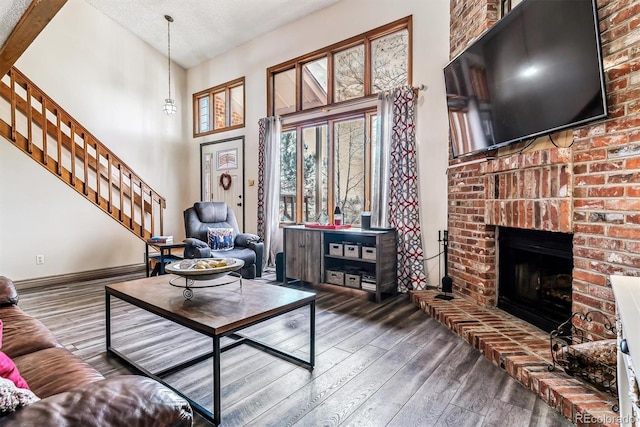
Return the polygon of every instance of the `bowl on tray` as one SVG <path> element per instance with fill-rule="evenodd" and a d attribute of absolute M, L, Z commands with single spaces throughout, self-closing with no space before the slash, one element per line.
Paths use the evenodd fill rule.
<path fill-rule="evenodd" d="M 202 258 L 200 259 L 188 259 L 172 262 L 165 267 L 166 272 L 178 275 L 193 280 L 211 280 L 219 278 L 239 269 L 243 267 L 244 261 L 234 258 Z"/>

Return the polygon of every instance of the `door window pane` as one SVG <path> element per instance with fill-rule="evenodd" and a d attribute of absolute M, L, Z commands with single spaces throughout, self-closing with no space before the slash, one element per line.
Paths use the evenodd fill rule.
<path fill-rule="evenodd" d="M 327 124 L 303 128 L 302 132 L 303 162 L 303 186 L 302 193 L 303 222 L 317 222 L 319 217 L 323 212 L 327 215 L 328 187 L 327 173 L 328 171 L 327 150 L 328 142 Z"/>
<path fill-rule="evenodd" d="M 371 41 L 372 53 L 372 81 L 374 93 L 408 84 L 408 30 L 404 29 Z"/>
<path fill-rule="evenodd" d="M 365 96 L 364 87 L 364 45 L 359 45 L 339 52 L 334 55 L 334 102 L 342 101 Z"/>
<path fill-rule="evenodd" d="M 364 177 L 365 169 L 365 118 L 360 118 L 336 123 L 334 131 L 335 145 L 334 161 L 335 165 L 335 204 L 341 208 L 343 215 L 343 222 L 346 224 L 359 225 L 365 197 L 364 190 L 365 181 Z"/>
<path fill-rule="evenodd" d="M 302 109 L 307 109 L 327 104 L 327 56 L 317 60 L 309 62 L 303 65 L 302 70 Z"/>
<path fill-rule="evenodd" d="M 239 125 L 244 124 L 244 85 L 241 86 L 237 86 L 230 89 L 231 111 L 231 121 L 230 126 Z"/>
<path fill-rule="evenodd" d="M 294 112 L 296 108 L 295 96 L 296 92 L 296 80 L 295 69 L 291 69 L 286 71 L 280 72 L 274 75 L 274 110 L 276 115 L 282 115 L 288 113 Z"/>
<path fill-rule="evenodd" d="M 206 132 L 210 130 L 209 128 L 210 100 L 208 95 L 198 99 L 199 123 L 199 132 Z"/>
<path fill-rule="evenodd" d="M 296 131 L 292 130 L 281 133 L 281 144 L 280 157 L 281 163 L 280 196 L 279 209 L 281 222 L 296 222 L 296 201 L 297 197 L 296 193 L 297 183 L 297 144 Z"/>
<path fill-rule="evenodd" d="M 219 92 L 214 94 L 214 128 L 217 129 L 226 127 L 226 101 L 225 92 Z"/>

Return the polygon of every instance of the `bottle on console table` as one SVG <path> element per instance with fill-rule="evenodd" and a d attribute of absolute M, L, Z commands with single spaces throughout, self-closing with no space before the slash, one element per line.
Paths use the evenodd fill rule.
<path fill-rule="evenodd" d="M 341 225 L 342 223 L 342 214 L 339 206 L 336 206 L 334 212 L 334 224 L 337 225 Z"/>

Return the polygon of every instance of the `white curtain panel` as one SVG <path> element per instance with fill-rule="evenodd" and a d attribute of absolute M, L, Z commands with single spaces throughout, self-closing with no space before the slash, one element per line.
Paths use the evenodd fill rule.
<path fill-rule="evenodd" d="M 374 166 L 373 168 L 374 176 L 373 178 L 371 224 L 372 228 L 380 228 L 389 227 L 388 209 L 390 174 L 389 168 L 390 160 L 391 134 L 393 126 L 393 103 L 389 101 L 389 93 L 388 92 L 380 92 L 378 96 L 378 111 L 377 128 L 378 141 L 377 148 L 373 162 Z"/>
<path fill-rule="evenodd" d="M 259 120 L 259 171 L 258 194 L 258 234 L 264 241 L 264 266 L 274 267 L 275 263 L 277 248 L 282 247 L 281 236 L 279 232 L 279 203 L 280 181 L 280 150 L 281 128 L 280 119 L 276 117 L 268 117 Z"/>
<path fill-rule="evenodd" d="M 378 111 L 379 135 L 377 159 L 378 172 L 376 173 L 372 205 L 372 222 L 375 227 L 395 227 L 398 237 L 397 257 L 398 261 L 398 291 L 405 292 L 410 289 L 426 289 L 427 283 L 426 279 L 420 221 L 420 207 L 418 195 L 417 148 L 415 133 L 415 113 L 417 97 L 415 88 L 407 86 L 380 93 Z"/>

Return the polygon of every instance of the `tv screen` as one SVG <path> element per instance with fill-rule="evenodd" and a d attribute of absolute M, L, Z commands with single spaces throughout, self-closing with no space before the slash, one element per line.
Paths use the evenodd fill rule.
<path fill-rule="evenodd" d="M 524 0 L 444 68 L 451 141 L 455 157 L 497 148 L 513 142 L 525 140 L 606 117 L 607 111 L 597 14 L 595 0 Z"/>

